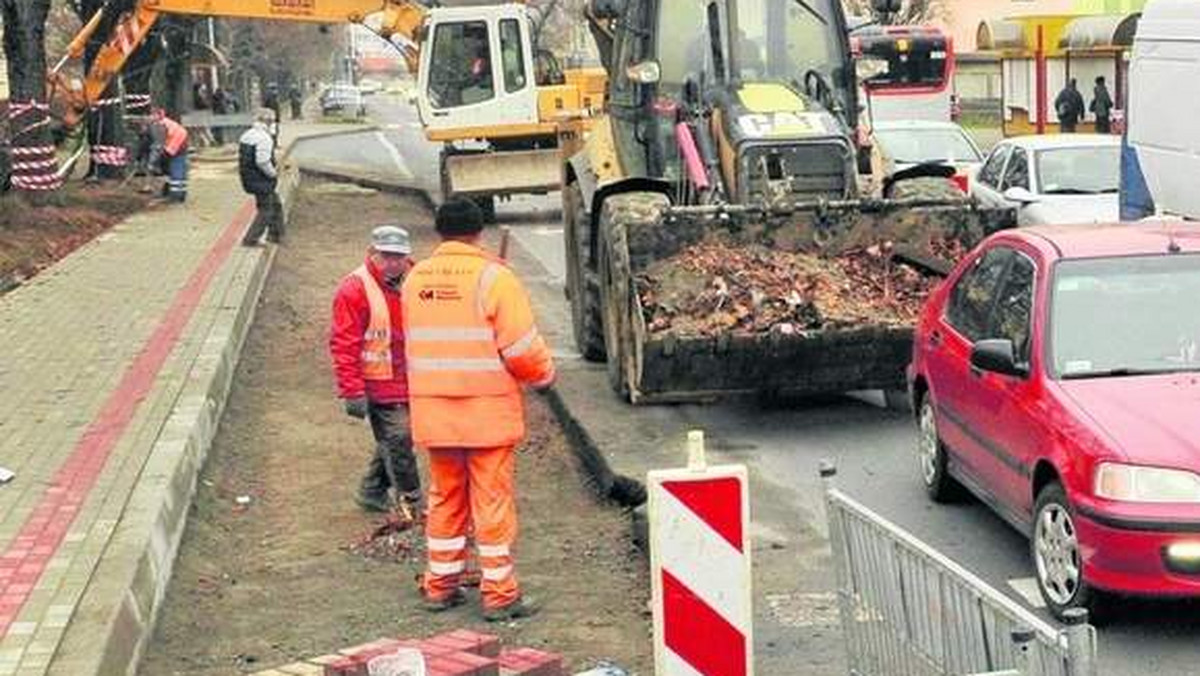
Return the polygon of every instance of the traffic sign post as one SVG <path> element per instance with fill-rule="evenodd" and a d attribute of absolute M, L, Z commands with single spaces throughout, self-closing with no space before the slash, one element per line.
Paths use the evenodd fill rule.
<path fill-rule="evenodd" d="M 752 596 L 747 469 L 741 465 L 708 467 L 705 456 L 703 432 L 693 431 L 688 434 L 688 468 L 656 471 L 648 473 L 650 539 L 655 649 L 655 673 L 661 676 L 753 676 Z"/>

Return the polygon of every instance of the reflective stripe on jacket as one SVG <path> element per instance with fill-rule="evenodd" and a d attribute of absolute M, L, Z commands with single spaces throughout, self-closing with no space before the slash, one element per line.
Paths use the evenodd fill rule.
<path fill-rule="evenodd" d="M 390 325 L 390 362 L 393 368 L 392 378 L 385 380 L 367 380 L 362 357 L 372 318 L 371 306 L 366 285 L 356 271 L 346 276 L 340 284 L 333 302 L 329 346 L 340 398 L 355 398 L 364 396 L 376 403 L 406 403 L 408 399 L 402 324 L 402 310 L 398 290 L 384 282 L 380 271 L 368 260 L 362 268 L 368 273 L 381 293 L 387 306 Z"/>
<path fill-rule="evenodd" d="M 495 447 L 517 443 L 524 435 L 524 419 L 520 385 L 545 386 L 554 380 L 552 356 L 536 327 L 528 296 L 516 276 L 500 261 L 476 246 L 446 241 L 428 259 L 415 265 L 403 285 L 402 300 L 405 311 L 405 337 L 415 443 L 427 447 Z"/>
<path fill-rule="evenodd" d="M 355 270 L 354 274 L 363 282 L 369 309 L 369 320 L 363 336 L 363 346 L 361 351 L 362 373 L 363 380 L 391 380 L 394 375 L 391 350 L 391 321 L 389 309 L 382 290 L 378 283 L 364 265 Z"/>

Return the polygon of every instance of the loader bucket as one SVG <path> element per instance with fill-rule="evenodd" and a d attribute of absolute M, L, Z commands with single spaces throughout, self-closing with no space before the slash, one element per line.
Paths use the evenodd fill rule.
<path fill-rule="evenodd" d="M 662 199 L 651 218 L 628 219 L 618 239 L 627 249 L 629 314 L 622 360 L 630 399 L 636 403 L 702 401 L 733 394 L 760 393 L 813 395 L 872 389 L 902 389 L 912 350 L 913 323 L 867 319 L 851 322 L 820 322 L 805 326 L 776 326 L 768 330 L 746 330 L 743 326 L 710 332 L 651 325 L 657 313 L 643 303 L 647 286 L 680 255 L 699 245 L 720 253 L 750 249 L 806 254 L 822 261 L 884 246 L 893 255 L 907 258 L 895 264 L 909 266 L 923 276 L 944 275 L 956 262 L 938 258 L 949 249 L 964 255 L 990 233 L 1016 225 L 1015 210 L 982 209 L 970 202 L 900 201 L 855 201 L 803 204 L 776 210 L 736 207 L 671 207 Z M 701 286 L 712 280 L 694 279 Z"/>

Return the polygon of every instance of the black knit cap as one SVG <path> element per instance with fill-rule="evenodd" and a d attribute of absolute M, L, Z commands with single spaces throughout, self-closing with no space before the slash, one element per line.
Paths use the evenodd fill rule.
<path fill-rule="evenodd" d="M 438 208 L 436 213 L 435 230 L 444 237 L 469 236 L 479 234 L 483 229 L 483 215 L 475 201 L 460 197 L 450 199 Z"/>

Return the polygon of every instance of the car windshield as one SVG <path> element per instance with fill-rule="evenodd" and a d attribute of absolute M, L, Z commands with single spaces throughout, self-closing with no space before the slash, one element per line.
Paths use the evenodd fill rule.
<path fill-rule="evenodd" d="M 1087 147 L 1061 148 L 1038 151 L 1037 156 L 1037 172 L 1041 194 L 1091 194 L 1114 193 L 1118 191 L 1120 172 L 1120 146 L 1089 146 Z"/>
<path fill-rule="evenodd" d="M 769 0 L 740 0 L 737 4 L 736 75 L 743 81 L 778 81 L 803 83 L 806 73 L 813 70 L 832 88 L 845 79 L 844 74 L 835 71 L 846 61 L 838 36 L 839 28 L 833 0 L 791 0 L 784 2 Z M 708 22 L 708 0 L 659 0 L 659 22 L 671 39 L 658 40 L 657 56 L 661 69 L 661 89 L 666 93 L 678 92 L 688 77 L 704 72 L 711 73 L 713 68 Z"/>
<path fill-rule="evenodd" d="M 1053 367 L 1058 377 L 1072 379 L 1200 370 L 1200 255 L 1165 254 L 1160 256 L 1145 256 L 1064 261 L 1058 264 L 1055 272 L 1050 325 L 1050 345 Z"/>
<path fill-rule="evenodd" d="M 929 162 L 968 163 L 980 162 L 982 158 L 977 149 L 973 147 L 961 131 L 953 129 L 889 129 L 876 130 L 875 134 L 887 156 L 896 162 L 904 164 L 916 164 Z"/>

